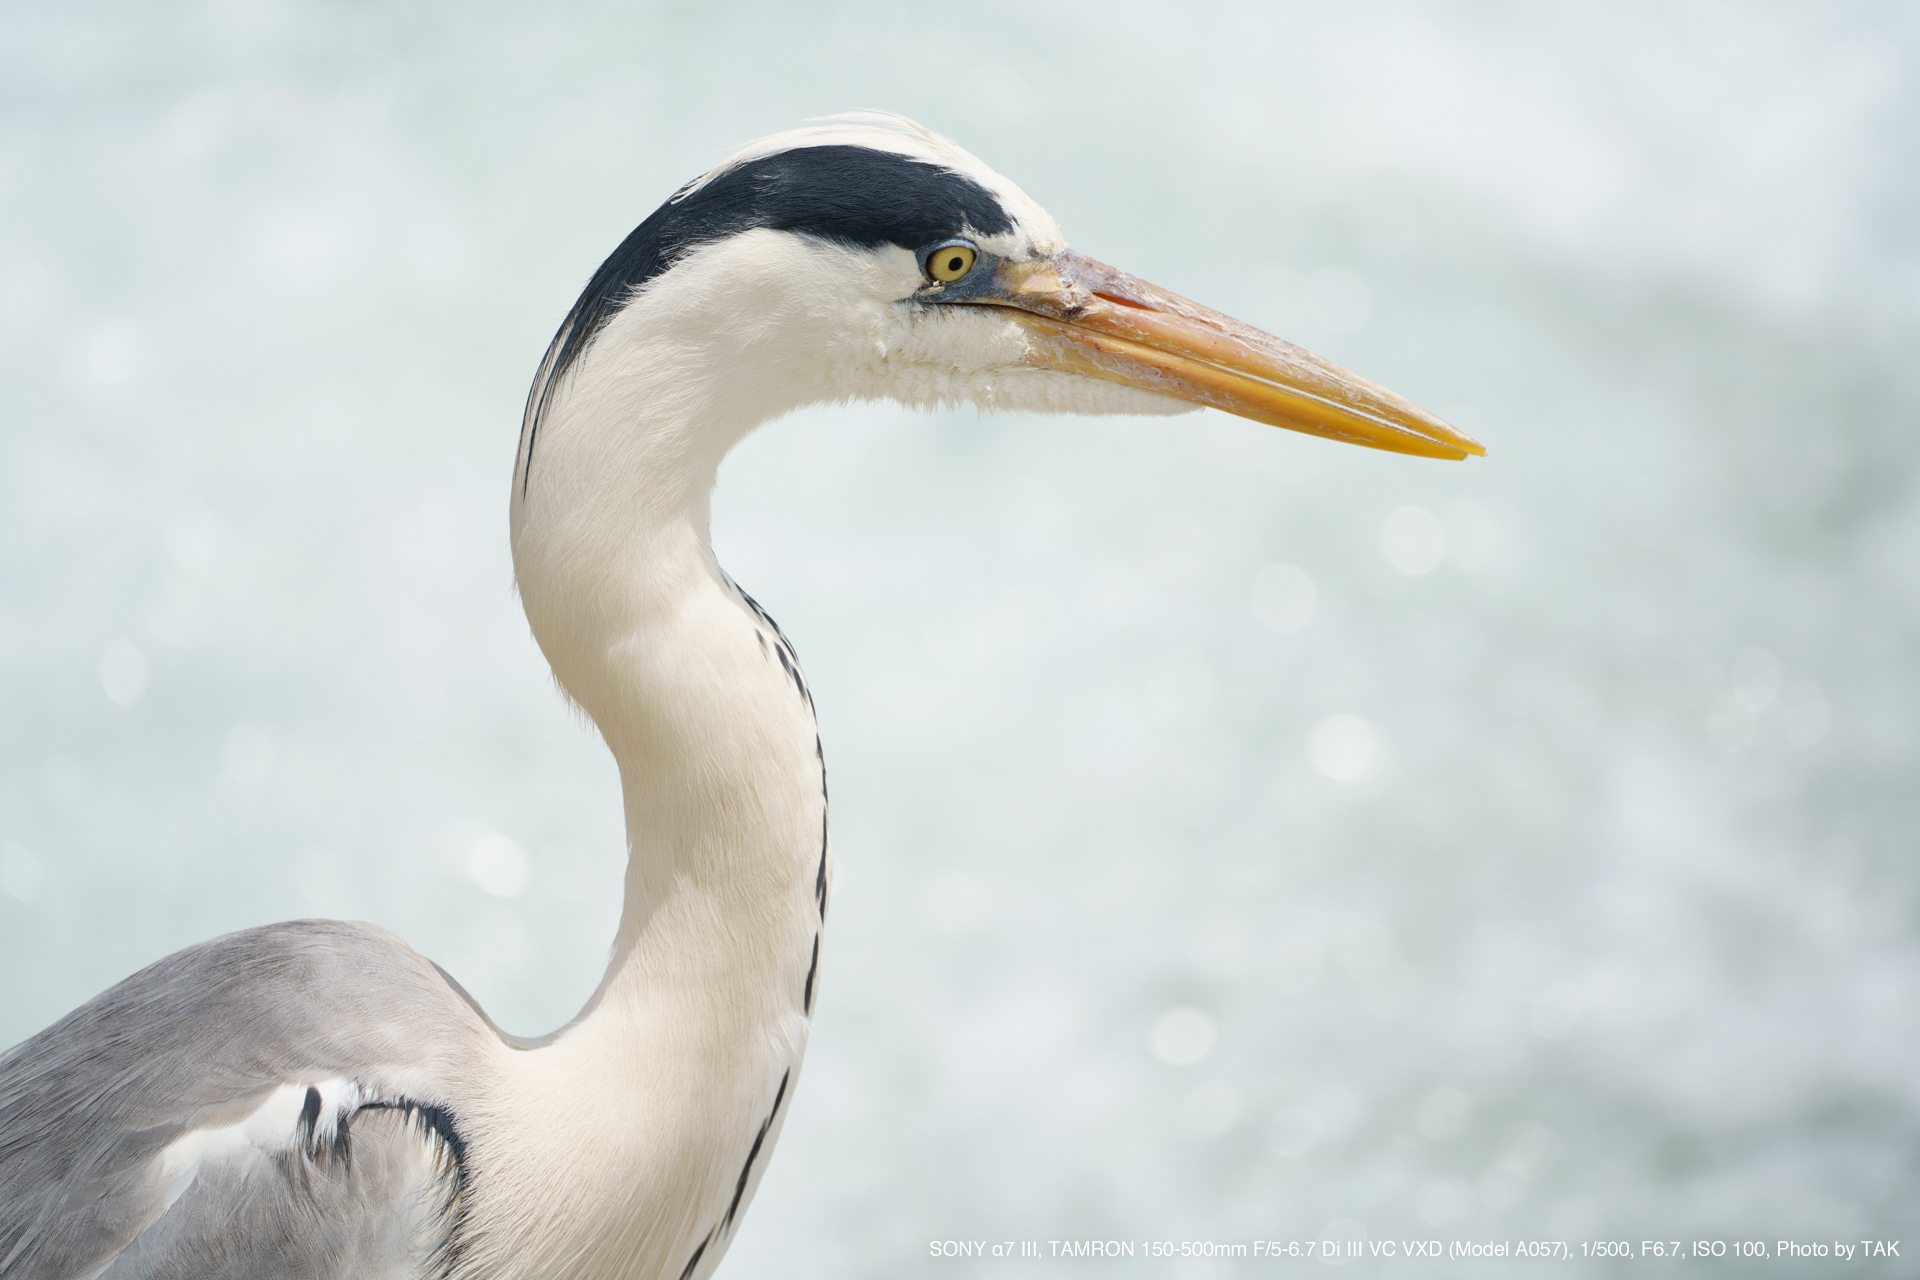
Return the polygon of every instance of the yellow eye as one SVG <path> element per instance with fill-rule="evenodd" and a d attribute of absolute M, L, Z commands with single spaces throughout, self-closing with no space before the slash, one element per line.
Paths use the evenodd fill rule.
<path fill-rule="evenodd" d="M 950 245 L 941 247 L 929 256 L 927 263 L 927 271 L 934 281 L 944 283 L 958 280 L 968 274 L 976 260 L 976 251 L 968 245 Z"/>

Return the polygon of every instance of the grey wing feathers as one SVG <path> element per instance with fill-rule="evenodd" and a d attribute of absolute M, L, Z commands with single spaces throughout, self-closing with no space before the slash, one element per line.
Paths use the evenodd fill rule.
<path fill-rule="evenodd" d="M 0 1279 L 61 1280 L 77 1277 L 402 1274 L 451 1242 L 422 1236 L 455 1230 L 464 1159 L 455 1098 L 441 1086 L 464 1078 L 492 1031 L 431 964 L 389 932 L 370 925 L 307 920 L 243 931 L 176 953 L 120 983 L 0 1057 Z M 346 1079 L 351 1113 L 319 1120 L 319 1091 L 309 1090 L 295 1126 L 302 1138 L 280 1149 L 232 1141 L 212 1147 L 181 1178 L 163 1179 L 160 1159 L 182 1136 L 240 1125 L 278 1090 L 325 1078 Z"/>

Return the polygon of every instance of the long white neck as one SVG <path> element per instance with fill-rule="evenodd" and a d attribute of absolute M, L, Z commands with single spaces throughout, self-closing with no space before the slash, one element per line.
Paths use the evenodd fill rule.
<path fill-rule="evenodd" d="M 791 405 L 761 402 L 731 386 L 719 367 L 732 353 L 688 352 L 636 306 L 615 319 L 623 361 L 586 362 L 553 401 L 515 483 L 513 535 L 516 572 L 532 630 L 563 688 L 593 719 L 619 763 L 630 847 L 622 918 L 605 978 L 583 1015 L 545 1046 L 504 1056 L 498 1105 L 516 1112 L 514 1148 L 493 1153 L 475 1196 L 512 1225 L 480 1242 L 474 1270 L 503 1275 L 704 1277 L 718 1263 L 764 1170 L 796 1082 L 815 994 L 828 883 L 825 776 L 811 700 L 793 651 L 771 622 L 722 574 L 709 548 L 707 499 L 721 458 L 754 425 Z"/>

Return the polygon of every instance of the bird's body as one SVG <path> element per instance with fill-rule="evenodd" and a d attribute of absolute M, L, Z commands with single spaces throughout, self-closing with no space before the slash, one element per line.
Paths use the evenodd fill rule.
<path fill-rule="evenodd" d="M 1178 412 L 1195 401 L 1406 451 L 1458 457 L 1472 444 L 1387 394 L 1228 320 L 1067 251 L 1054 222 L 1017 189 L 944 140 L 897 121 L 865 119 L 772 138 L 735 156 L 665 204 L 600 268 L 554 340 L 527 403 L 511 504 L 516 577 L 532 628 L 563 689 L 596 723 L 620 767 L 630 845 L 623 914 L 605 980 L 574 1022 L 537 1042 L 504 1036 L 452 979 L 391 934 L 369 925 L 309 921 L 245 931 L 186 950 L 138 973 L 0 1058 L 0 1277 L 417 1276 L 678 1278 L 710 1275 L 738 1228 L 792 1103 L 819 985 L 831 880 L 825 768 L 810 693 L 791 644 L 712 557 L 707 499 L 727 450 L 759 425 L 806 404 L 860 398 L 1083 412 Z"/>

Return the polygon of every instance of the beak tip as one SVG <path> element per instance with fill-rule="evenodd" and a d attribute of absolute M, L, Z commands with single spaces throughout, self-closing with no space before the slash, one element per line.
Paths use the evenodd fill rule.
<path fill-rule="evenodd" d="M 1452 460 L 1461 460 L 1468 456 L 1485 456 L 1487 448 L 1479 442 L 1445 421 L 1423 414 L 1428 417 L 1426 434 L 1437 444 L 1449 449 L 1458 451 L 1458 456 Z"/>

